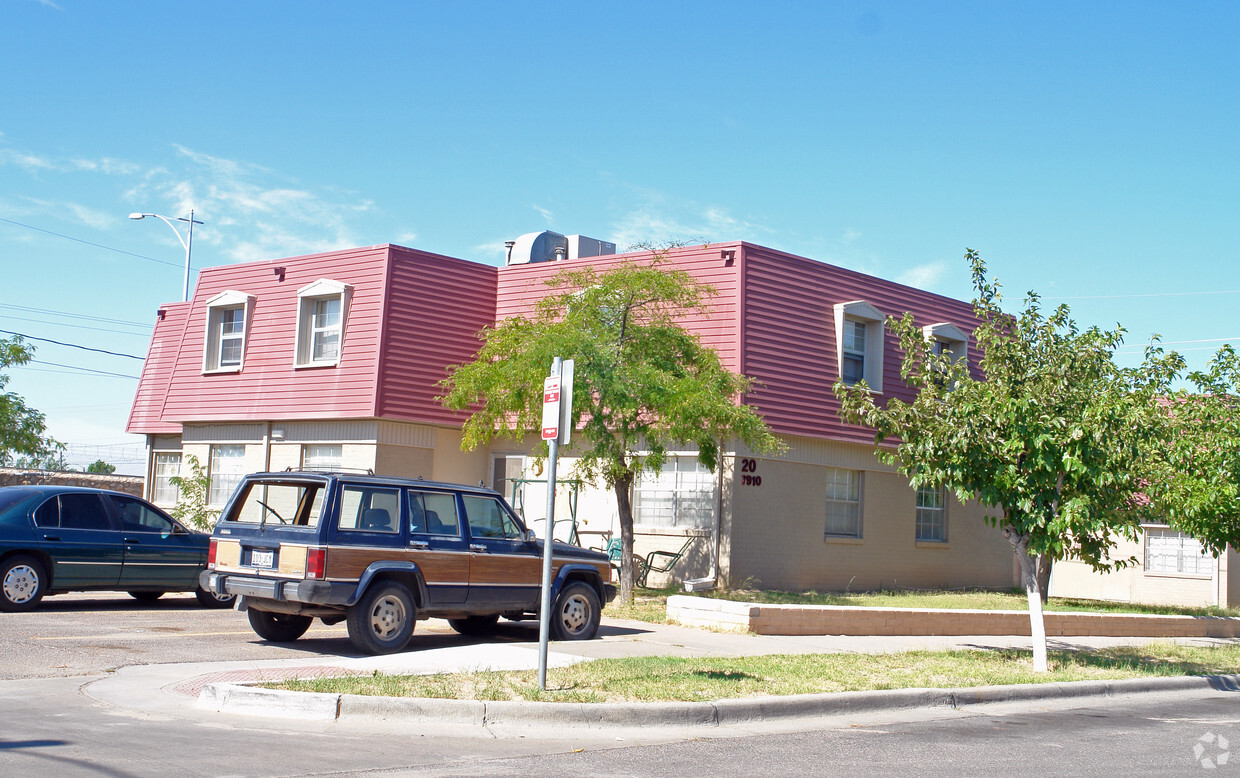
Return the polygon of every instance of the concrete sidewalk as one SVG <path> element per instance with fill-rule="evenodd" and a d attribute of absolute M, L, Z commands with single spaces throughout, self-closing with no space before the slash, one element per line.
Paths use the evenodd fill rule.
<path fill-rule="evenodd" d="M 778 718 L 799 719 L 862 711 L 915 707 L 958 707 L 965 704 L 1180 689 L 1239 688 L 1240 675 L 1218 679 L 1182 678 L 952 690 L 903 690 L 696 703 L 582 705 L 578 704 L 395 699 L 347 695 L 282 692 L 248 686 L 258 681 L 363 674 L 415 674 L 492 669 L 532 669 L 537 667 L 537 629 L 515 625 L 502 628 L 498 640 L 483 643 L 464 638 L 454 647 L 419 650 L 419 635 L 452 633 L 444 622 L 420 622 L 406 652 L 378 657 L 312 655 L 303 660 L 287 660 L 131 666 L 87 685 L 85 693 L 101 702 L 146 713 L 197 717 L 226 714 L 287 721 L 404 723 L 426 731 L 447 728 L 460 735 L 463 727 L 491 737 L 502 731 L 526 734 L 539 728 L 620 731 L 665 727 L 724 727 Z M 605 618 L 597 640 L 552 643 L 548 666 L 557 667 L 594 658 L 640 656 L 726 656 L 841 652 L 880 653 L 919 649 L 973 649 L 1030 648 L 1028 636 L 771 636 L 715 632 L 678 626 Z M 1058 638 L 1047 641 L 1052 649 L 1085 649 L 1149 643 L 1151 638 Z M 1174 642 L 1198 645 L 1233 643 L 1228 639 L 1180 638 Z"/>

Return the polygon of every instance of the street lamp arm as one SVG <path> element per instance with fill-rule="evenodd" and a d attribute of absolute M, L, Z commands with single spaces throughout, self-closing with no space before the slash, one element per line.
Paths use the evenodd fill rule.
<path fill-rule="evenodd" d="M 153 213 L 133 213 L 128 217 L 136 220 L 140 220 L 148 216 L 158 218 L 171 228 L 182 246 L 182 248 L 188 250 L 187 242 L 171 219 L 162 215 Z M 183 218 L 179 220 L 185 221 Z"/>
<path fill-rule="evenodd" d="M 187 236 L 183 239 L 178 228 L 170 218 L 156 213 L 130 213 L 129 218 L 136 220 L 140 220 L 148 216 L 158 218 L 171 228 L 185 251 L 185 260 L 183 294 L 183 301 L 188 301 L 189 281 L 193 235 L 193 228 L 195 224 L 203 224 L 203 222 L 195 219 L 192 208 L 188 218 L 180 217 L 176 220 L 187 223 Z"/>

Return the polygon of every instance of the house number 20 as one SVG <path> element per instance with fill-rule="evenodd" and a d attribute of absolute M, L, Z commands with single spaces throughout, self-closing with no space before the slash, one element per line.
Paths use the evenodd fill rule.
<path fill-rule="evenodd" d="M 762 481 L 761 476 L 756 475 L 757 465 L 757 460 L 750 458 L 741 458 L 741 484 L 747 486 L 760 486 Z"/>

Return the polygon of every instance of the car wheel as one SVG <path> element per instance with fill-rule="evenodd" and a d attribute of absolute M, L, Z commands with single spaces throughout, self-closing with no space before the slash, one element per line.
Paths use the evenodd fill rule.
<path fill-rule="evenodd" d="M 394 581 L 384 581 L 372 585 L 358 602 L 348 610 L 347 627 L 350 639 L 357 649 L 368 654 L 386 654 L 402 650 L 412 635 L 416 613 L 412 596 L 406 587 Z"/>
<path fill-rule="evenodd" d="M 480 636 L 489 634 L 494 630 L 499 618 L 498 613 L 489 615 L 476 615 L 448 620 L 449 625 L 460 634 L 470 636 Z"/>
<path fill-rule="evenodd" d="M 250 624 L 255 633 L 264 639 L 273 642 L 290 642 L 296 640 L 306 632 L 313 621 L 312 617 L 300 615 L 277 613 L 256 610 L 252 608 L 247 611 Z"/>
<path fill-rule="evenodd" d="M 579 581 L 568 584 L 561 589 L 554 604 L 550 621 L 550 628 L 553 638 L 559 640 L 587 640 L 595 637 L 599 625 L 601 614 L 600 600 L 596 591 L 588 584 Z"/>
<path fill-rule="evenodd" d="M 159 591 L 129 591 L 128 595 L 141 602 L 152 602 L 162 597 L 165 592 Z"/>
<path fill-rule="evenodd" d="M 0 567 L 0 611 L 13 612 L 27 611 L 35 608 L 42 598 L 46 587 L 46 578 L 43 566 L 37 559 L 24 555 L 16 555 L 4 560 Z"/>
<path fill-rule="evenodd" d="M 199 586 L 195 592 L 195 596 L 199 604 L 208 608 L 222 608 L 231 607 L 235 601 L 236 596 L 231 594 L 217 594 L 207 590 Z"/>

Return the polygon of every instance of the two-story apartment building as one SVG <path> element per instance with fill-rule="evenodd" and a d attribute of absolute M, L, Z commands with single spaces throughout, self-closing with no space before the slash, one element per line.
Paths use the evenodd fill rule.
<path fill-rule="evenodd" d="M 381 245 L 305 256 L 203 269 L 192 301 L 162 306 L 127 431 L 148 436 L 150 498 L 166 506 L 177 498 L 169 479 L 193 455 L 211 472 L 211 501 L 221 504 L 242 473 L 292 467 L 369 468 L 381 473 L 490 484 L 516 499 L 540 534 L 545 486 L 533 461 L 539 442 L 534 435 L 469 453 L 460 449 L 461 418 L 435 402 L 448 365 L 471 360 L 479 344 L 477 333 L 500 318 L 520 314 L 549 291 L 543 282 L 564 267 L 652 261 L 650 252 L 541 261 L 528 255 L 501 268 L 390 245 Z M 1017 582 L 1011 549 L 1000 533 L 984 524 L 982 509 L 935 490 L 917 490 L 875 458 L 871 433 L 841 422 L 831 386 L 840 378 L 865 381 L 880 394 L 906 398 L 895 341 L 884 325 L 885 316 L 912 312 L 929 337 L 974 362 L 970 304 L 747 242 L 730 242 L 671 249 L 663 260 L 717 289 L 708 312 L 687 318 L 682 324 L 719 352 L 725 365 L 758 380 L 744 401 L 754 406 L 789 448 L 774 459 L 729 446 L 717 473 L 701 468 L 691 450 L 679 453 L 660 473 L 643 476 L 633 495 L 639 555 L 655 549 L 686 552 L 667 574 L 649 581 L 714 578 L 737 586 L 748 581 L 772 588 L 1007 587 Z M 615 529 L 615 502 L 607 490 L 581 483 L 557 507 L 557 521 L 575 517 L 582 544 L 597 545 Z M 572 448 L 561 459 L 560 477 L 571 478 Z"/>

